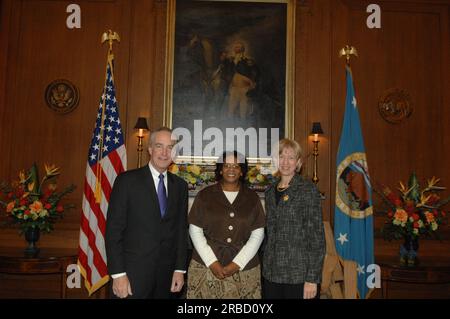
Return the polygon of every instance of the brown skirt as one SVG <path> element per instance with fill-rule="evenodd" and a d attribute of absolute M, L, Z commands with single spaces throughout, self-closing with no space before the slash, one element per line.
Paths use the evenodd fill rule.
<path fill-rule="evenodd" d="M 188 272 L 187 295 L 187 299 L 261 299 L 261 274 L 259 265 L 251 269 L 237 272 L 233 275 L 222 280 L 216 278 L 213 274 L 210 269 L 203 265 L 192 259 L 189 266 Z"/>

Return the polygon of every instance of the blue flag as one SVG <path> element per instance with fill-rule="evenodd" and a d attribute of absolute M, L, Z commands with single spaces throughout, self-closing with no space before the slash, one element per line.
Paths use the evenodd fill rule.
<path fill-rule="evenodd" d="M 372 192 L 369 175 L 356 98 L 354 92 L 351 69 L 346 67 L 346 83 L 347 87 L 344 120 L 338 151 L 336 163 L 337 167 L 336 186 L 336 201 L 334 221 L 334 232 L 336 239 L 336 249 L 342 259 L 355 261 L 357 265 L 357 282 L 359 298 L 367 298 L 369 291 L 366 280 L 371 273 L 367 272 L 367 267 L 374 263 Z"/>

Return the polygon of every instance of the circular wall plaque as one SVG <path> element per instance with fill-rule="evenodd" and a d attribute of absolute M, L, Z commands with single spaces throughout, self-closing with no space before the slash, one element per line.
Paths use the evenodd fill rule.
<path fill-rule="evenodd" d="M 409 94 L 403 90 L 397 89 L 389 89 L 383 96 L 380 100 L 378 109 L 383 119 L 390 123 L 394 124 L 398 124 L 411 115 L 413 110 L 411 100 Z"/>
<path fill-rule="evenodd" d="M 70 81 L 62 79 L 58 79 L 50 83 L 47 87 L 45 93 L 45 99 L 48 106 L 54 111 L 59 114 L 64 114 L 68 113 L 72 111 L 77 107 L 79 100 L 79 92 L 77 88 Z"/>

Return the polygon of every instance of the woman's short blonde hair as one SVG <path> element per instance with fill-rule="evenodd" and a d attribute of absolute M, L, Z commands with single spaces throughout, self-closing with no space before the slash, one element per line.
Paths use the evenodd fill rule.
<path fill-rule="evenodd" d="M 301 147 L 297 141 L 285 138 L 279 141 L 278 146 L 278 155 L 281 155 L 282 153 L 285 149 L 289 148 L 293 150 L 295 155 L 296 161 L 303 158 L 303 152 Z M 302 161 L 300 160 L 297 165 L 296 171 L 299 172 L 301 168 L 302 164 Z"/>

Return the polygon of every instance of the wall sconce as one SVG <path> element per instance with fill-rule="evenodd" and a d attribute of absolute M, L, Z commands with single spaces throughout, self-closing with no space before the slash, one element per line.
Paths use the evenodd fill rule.
<path fill-rule="evenodd" d="M 313 122 L 312 130 L 311 131 L 310 135 L 314 136 L 313 137 L 314 149 L 313 147 L 314 164 L 314 168 L 312 181 L 317 185 L 319 179 L 317 175 L 318 170 L 318 166 L 317 159 L 319 153 L 318 151 L 319 135 L 323 134 L 323 131 L 320 122 Z"/>
<path fill-rule="evenodd" d="M 141 166 L 141 162 L 143 149 L 143 143 L 144 131 L 149 131 L 146 118 L 140 117 L 139 117 L 134 128 L 134 129 L 138 130 L 138 149 L 137 147 L 138 155 L 138 168 L 142 167 Z"/>

